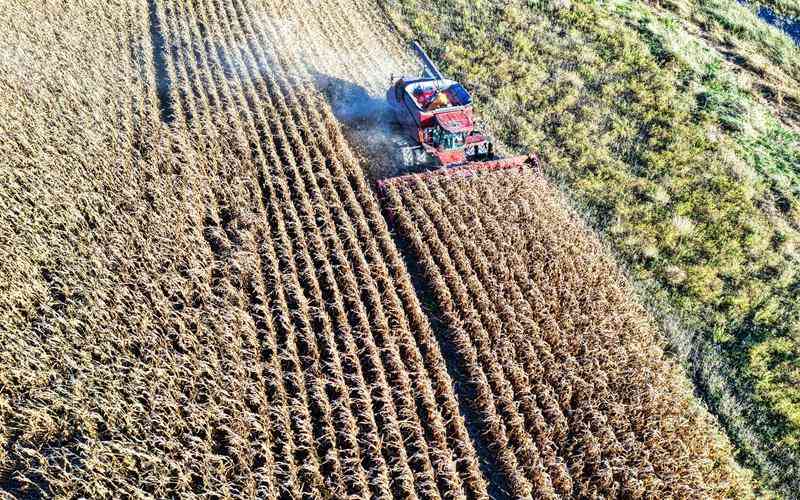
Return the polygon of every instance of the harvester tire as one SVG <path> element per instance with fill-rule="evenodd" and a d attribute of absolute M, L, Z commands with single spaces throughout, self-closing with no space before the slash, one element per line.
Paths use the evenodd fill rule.
<path fill-rule="evenodd" d="M 415 157 L 413 149 L 414 148 L 404 147 L 400 149 L 401 164 L 405 167 L 411 167 L 415 165 Z"/>

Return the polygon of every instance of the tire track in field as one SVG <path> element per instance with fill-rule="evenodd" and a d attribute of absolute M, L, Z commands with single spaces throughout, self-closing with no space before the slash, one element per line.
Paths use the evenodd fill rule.
<path fill-rule="evenodd" d="M 168 74 L 166 48 L 162 31 L 157 12 L 156 0 L 147 0 L 147 4 L 149 21 L 149 30 L 151 41 L 153 61 L 155 72 L 156 86 L 161 119 L 164 123 L 169 124 L 173 122 L 175 112 L 174 107 L 170 93 L 171 82 Z"/>

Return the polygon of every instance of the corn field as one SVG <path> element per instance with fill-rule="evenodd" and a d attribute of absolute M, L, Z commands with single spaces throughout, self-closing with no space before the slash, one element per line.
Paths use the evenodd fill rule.
<path fill-rule="evenodd" d="M 554 498 L 560 496 L 600 497 L 681 496 L 691 492 L 714 496 L 736 495 L 747 488 L 731 463 L 729 447 L 713 439 L 708 417 L 692 405 L 690 393 L 660 350 L 657 337 L 641 308 L 630 300 L 631 290 L 598 241 L 592 238 L 538 173 L 529 170 L 497 173 L 454 179 L 436 177 L 424 182 L 390 184 L 387 194 L 390 213 L 419 263 L 446 331 L 444 343 L 452 346 L 472 388 L 473 400 L 498 465 L 515 497 L 532 495 Z"/>
<path fill-rule="evenodd" d="M 319 39 L 309 36 L 303 50 L 318 51 L 316 60 L 288 48 L 307 33 L 328 30 L 327 42 L 346 38 L 346 32 L 304 17 L 287 31 L 286 12 L 315 12 L 308 4 L 248 0 L 81 0 L 67 3 L 5 1 L 0 11 L 0 53 L 8 68 L 0 78 L 0 336 L 0 488 L 13 497 L 454 498 L 589 496 L 721 496 L 745 494 L 750 486 L 709 417 L 692 402 L 690 389 L 665 358 L 644 312 L 629 299 L 630 291 L 600 245 L 573 219 L 541 177 L 527 172 L 390 188 L 385 207 L 400 237 L 389 230 L 364 160 L 355 153 L 314 75 L 329 60 Z M 362 1 L 317 2 L 324 12 L 358 11 L 357 19 L 381 32 L 378 6 Z M 414 280 L 405 259 L 418 262 L 420 283 Z"/>

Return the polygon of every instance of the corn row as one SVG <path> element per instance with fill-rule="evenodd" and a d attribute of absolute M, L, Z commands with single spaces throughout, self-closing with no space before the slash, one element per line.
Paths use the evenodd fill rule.
<path fill-rule="evenodd" d="M 436 192 L 439 196 L 435 199 L 426 185 L 419 186 L 417 198 L 437 229 L 438 235 L 451 235 L 442 238 L 452 242 L 450 249 L 462 275 L 474 275 L 475 279 L 470 281 L 471 294 L 482 310 L 495 313 L 482 314 L 482 320 L 494 344 L 494 348 L 507 353 L 515 364 L 511 368 L 510 380 L 526 424 L 542 456 L 546 459 L 545 466 L 553 484 L 552 494 L 570 495 L 572 491 L 572 481 L 551 437 L 554 432 L 564 434 L 566 425 L 565 418 L 555 405 L 545 406 L 544 410 L 557 411 L 555 420 L 546 422 L 542 409 L 535 404 L 538 398 L 554 400 L 553 390 L 533 377 L 544 375 L 544 369 L 535 354 L 531 352 L 529 338 L 539 330 L 531 321 L 517 316 L 517 311 L 510 306 L 512 298 L 507 296 L 513 283 L 507 279 L 508 269 L 493 269 L 482 249 L 476 245 L 482 234 L 482 228 L 474 226 L 468 229 L 462 218 L 461 211 L 449 211 L 449 217 L 442 212 L 441 205 L 449 206 L 458 205 L 454 186 L 445 182 Z M 503 254 L 491 245 L 487 250 L 497 264 L 501 263 Z"/>
<path fill-rule="evenodd" d="M 513 392 L 521 416 L 551 483 L 531 482 L 532 495 L 585 496 L 638 496 L 655 491 L 665 495 L 707 494 L 709 488 L 699 474 L 698 464 L 720 457 L 719 450 L 701 437 L 707 423 L 686 405 L 689 395 L 679 391 L 675 371 L 652 344 L 655 340 L 641 309 L 626 298 L 623 279 L 596 241 L 583 235 L 555 196 L 537 174 L 506 171 L 463 178 L 437 178 L 409 185 L 390 185 L 386 204 L 422 266 L 450 330 L 450 341 L 460 353 L 460 364 L 472 379 L 484 374 L 481 367 L 486 365 L 487 395 L 503 398 L 503 390 Z M 522 474 L 528 479 L 532 469 L 520 459 L 516 465 L 497 456 L 507 476 Z M 492 375 L 491 358 L 476 355 L 483 345 L 492 346 L 504 359 Z M 510 388 L 503 389 L 499 382 L 504 375 Z M 513 414 L 500 412 L 498 417 L 512 419 Z M 460 332 L 475 336 L 459 339 Z"/>

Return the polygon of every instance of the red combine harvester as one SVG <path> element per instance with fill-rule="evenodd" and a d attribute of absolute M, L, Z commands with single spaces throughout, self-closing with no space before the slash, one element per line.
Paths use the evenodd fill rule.
<path fill-rule="evenodd" d="M 440 72 L 417 42 L 413 42 L 412 46 L 424 66 L 424 77 L 400 77 L 387 92 L 387 100 L 401 129 L 406 142 L 399 144 L 399 158 L 404 168 L 409 169 L 419 166 L 431 166 L 436 169 L 420 174 L 408 174 L 378 181 L 378 187 L 382 190 L 390 183 L 409 182 L 419 175 L 431 176 L 448 175 L 470 176 L 479 171 L 487 171 L 520 168 L 529 163 L 538 163 L 535 156 L 519 156 L 501 159 L 496 157 L 491 139 L 475 128 L 471 96 L 460 83 L 443 77 Z"/>

